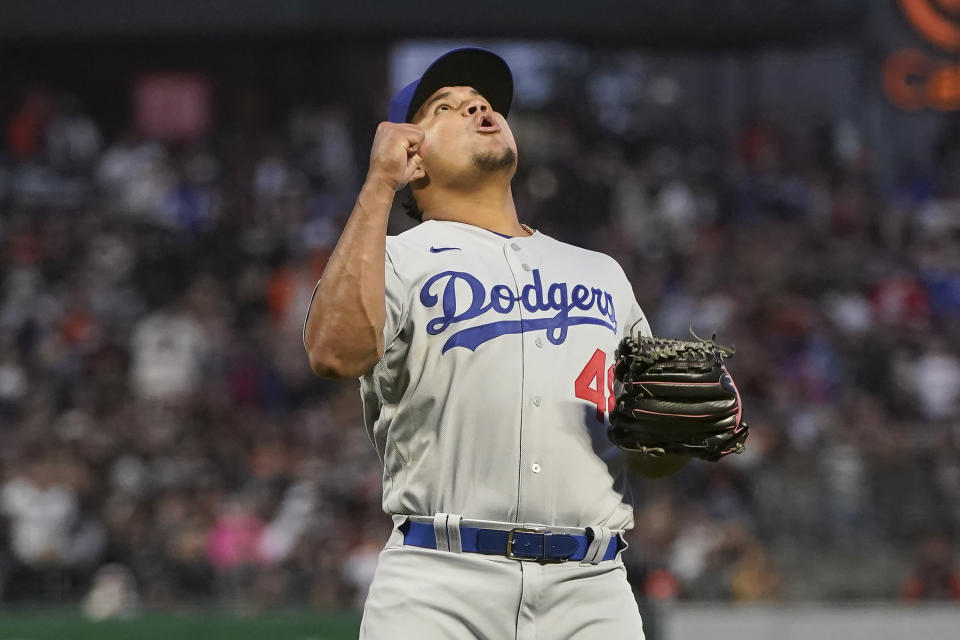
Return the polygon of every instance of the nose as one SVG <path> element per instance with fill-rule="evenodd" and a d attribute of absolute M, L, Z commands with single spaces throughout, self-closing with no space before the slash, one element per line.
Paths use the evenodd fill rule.
<path fill-rule="evenodd" d="M 468 102 L 465 107 L 465 115 L 472 116 L 476 115 L 478 112 L 485 114 L 489 112 L 489 108 L 485 102 L 478 98 L 477 98 Z"/>

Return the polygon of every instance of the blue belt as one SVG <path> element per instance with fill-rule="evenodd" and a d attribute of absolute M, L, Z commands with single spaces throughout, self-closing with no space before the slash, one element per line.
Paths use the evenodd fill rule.
<path fill-rule="evenodd" d="M 499 530 L 459 526 L 463 552 L 498 555 L 518 560 L 537 561 L 544 563 L 559 563 L 569 560 L 582 561 L 591 542 L 586 535 L 568 534 L 556 534 L 534 528 L 520 527 L 509 530 Z M 432 523 L 420 523 L 408 521 L 399 528 L 404 534 L 404 544 L 423 548 L 436 549 L 436 534 Z M 602 560 L 613 560 L 619 551 L 619 535 L 614 535 L 611 539 Z"/>

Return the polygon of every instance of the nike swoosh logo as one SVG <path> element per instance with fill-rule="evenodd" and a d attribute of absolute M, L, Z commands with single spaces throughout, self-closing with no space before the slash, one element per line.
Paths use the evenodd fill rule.
<path fill-rule="evenodd" d="M 437 253 L 445 251 L 454 250 L 459 250 L 462 248 L 456 247 L 437 247 L 431 246 L 429 249 L 431 253 Z"/>

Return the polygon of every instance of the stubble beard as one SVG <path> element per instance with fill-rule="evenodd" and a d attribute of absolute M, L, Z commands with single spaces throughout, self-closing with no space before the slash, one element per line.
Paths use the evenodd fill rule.
<path fill-rule="evenodd" d="M 486 173 L 493 173 L 505 170 L 510 169 L 516 164 L 516 154 L 514 150 L 508 147 L 501 153 L 488 152 L 474 154 L 473 161 L 475 167 Z"/>

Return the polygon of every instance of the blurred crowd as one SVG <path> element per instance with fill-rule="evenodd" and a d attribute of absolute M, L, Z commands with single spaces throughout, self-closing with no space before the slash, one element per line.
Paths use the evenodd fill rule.
<path fill-rule="evenodd" d="M 130 132 L 110 137 L 74 97 L 36 89 L 25 93 L 6 123 L 0 173 L 0 602 L 84 600 L 92 615 L 213 601 L 243 611 L 300 604 L 321 608 L 359 606 L 392 522 L 380 509 L 380 464 L 362 426 L 357 384 L 314 378 L 301 345 L 302 320 L 311 294 L 359 188 L 375 121 L 359 129 L 338 103 L 298 105 L 278 118 L 241 130 L 219 122 L 209 137 L 165 144 Z M 763 113 L 745 119 L 736 136 L 707 135 L 676 116 L 677 106 L 650 103 L 647 108 L 612 114 L 589 102 L 552 104 L 510 115 L 522 157 L 513 188 L 522 221 L 552 236 L 612 254 L 624 267 L 657 335 L 686 336 L 691 328 L 738 348 L 730 367 L 744 396 L 751 433 L 746 452 L 717 464 L 693 463 L 671 480 L 636 481 L 637 515 L 626 559 L 638 597 L 648 600 L 960 599 L 960 191 L 960 128 L 947 126 L 929 167 L 905 167 L 897 189 L 876 189 L 870 148 L 852 121 L 779 122 Z M 396 210 L 391 225 L 395 232 L 412 225 Z"/>

